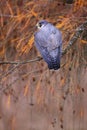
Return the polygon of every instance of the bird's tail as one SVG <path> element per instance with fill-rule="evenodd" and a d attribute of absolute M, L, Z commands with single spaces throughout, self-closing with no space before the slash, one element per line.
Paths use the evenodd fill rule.
<path fill-rule="evenodd" d="M 52 59 L 53 69 L 56 70 L 60 68 L 60 59 L 54 59 L 56 58 Z"/>
<path fill-rule="evenodd" d="M 49 69 L 53 69 L 56 70 L 60 68 L 60 59 L 58 58 L 59 59 L 55 58 L 51 58 L 51 62 L 52 63 L 48 64 Z"/>
<path fill-rule="evenodd" d="M 50 62 L 48 64 L 49 69 L 53 69 L 56 70 L 60 68 L 60 65 L 61 53 L 60 47 L 56 48 L 55 50 L 51 51 L 49 57 L 50 55 Z"/>

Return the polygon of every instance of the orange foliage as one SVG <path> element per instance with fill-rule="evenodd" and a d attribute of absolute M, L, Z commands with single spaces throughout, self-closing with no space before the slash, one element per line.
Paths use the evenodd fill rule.
<path fill-rule="evenodd" d="M 15 130 L 14 126 L 15 128 L 15 116 L 13 116 L 12 121 L 12 126 L 11 130 Z"/>
<path fill-rule="evenodd" d="M 87 41 L 85 40 L 81 40 L 82 45 L 83 44 L 87 44 Z"/>
<path fill-rule="evenodd" d="M 80 111 L 80 116 L 81 118 L 84 117 L 84 110 L 82 108 Z"/>
<path fill-rule="evenodd" d="M 24 95 L 25 97 L 28 93 L 28 89 L 29 89 L 28 85 L 26 85 L 24 91 Z"/>
<path fill-rule="evenodd" d="M 61 87 L 63 87 L 65 83 L 65 79 L 63 78 L 62 77 L 60 84 Z"/>
<path fill-rule="evenodd" d="M 49 90 L 52 95 L 54 95 L 55 92 L 54 87 L 50 87 L 50 90 Z"/>
<path fill-rule="evenodd" d="M 85 0 L 76 0 L 74 4 L 74 11 L 78 11 L 77 10 L 82 8 L 86 2 Z"/>
<path fill-rule="evenodd" d="M 75 92 L 77 93 L 75 94 L 80 94 L 81 90 L 79 85 L 78 85 Z"/>
<path fill-rule="evenodd" d="M 9 93 L 7 100 L 7 107 L 10 108 L 11 99 L 11 95 Z"/>
<path fill-rule="evenodd" d="M 7 0 L 6 2 L 7 6 L 11 15 L 14 15 L 12 8 L 9 2 Z"/>

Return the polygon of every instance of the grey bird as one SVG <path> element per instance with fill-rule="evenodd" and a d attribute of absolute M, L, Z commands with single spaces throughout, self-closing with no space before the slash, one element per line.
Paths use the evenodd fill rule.
<path fill-rule="evenodd" d="M 34 37 L 34 42 L 36 46 L 36 47 L 41 54 L 43 58 L 48 65 L 49 70 L 50 69 L 52 69 L 56 70 L 60 68 L 60 62 L 62 51 L 62 35 L 60 31 L 53 25 L 47 21 L 46 20 L 42 20 L 38 22 L 36 26 L 37 26 L 38 30 L 35 32 Z"/>

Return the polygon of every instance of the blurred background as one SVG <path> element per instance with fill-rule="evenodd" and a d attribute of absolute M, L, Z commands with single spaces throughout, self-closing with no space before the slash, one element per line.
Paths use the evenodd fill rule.
<path fill-rule="evenodd" d="M 38 61 L 37 58 L 40 55 L 36 49 L 34 45 L 34 38 L 35 26 L 37 22 L 42 19 L 46 19 L 60 29 L 62 33 L 63 39 L 63 49 L 67 48 L 69 42 L 75 33 L 77 28 L 85 22 L 87 22 L 87 0 L 0 0 L 0 130 L 61 130 L 87 130 L 87 69 L 87 25 L 81 35 L 77 40 L 66 53 L 62 56 L 61 67 L 58 71 L 48 70 L 47 65 L 43 60 Z M 18 61 L 16 62 L 24 61 L 25 64 L 12 64 L 13 61 Z M 33 62 L 25 63 L 25 62 L 33 59 Z M 5 64 L 5 61 L 9 61 L 9 64 Z"/>

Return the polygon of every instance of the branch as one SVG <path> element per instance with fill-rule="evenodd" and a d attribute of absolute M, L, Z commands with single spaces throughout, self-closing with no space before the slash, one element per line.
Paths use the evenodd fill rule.
<path fill-rule="evenodd" d="M 24 64 L 34 62 L 39 61 L 43 59 L 42 57 L 38 57 L 36 58 L 31 60 L 23 61 L 0 61 L 0 64 Z"/>
<path fill-rule="evenodd" d="M 71 39 L 68 44 L 66 48 L 63 50 L 62 55 L 62 56 L 67 53 L 67 52 L 71 47 L 78 39 L 81 35 L 84 30 L 85 30 L 87 25 L 87 21 L 86 21 L 76 29 L 76 32 Z"/>
<path fill-rule="evenodd" d="M 10 17 L 8 18 L 15 17 L 19 17 L 17 15 L 13 15 L 5 14 L 0 14 L 0 17 Z"/>
<path fill-rule="evenodd" d="M 77 40 L 81 35 L 84 30 L 85 30 L 87 25 L 87 21 L 85 22 L 76 29 L 76 32 L 73 36 L 69 42 L 67 46 L 62 52 L 62 56 L 66 54 L 71 47 Z M 38 57 L 36 58 L 31 60 L 23 61 L 0 61 L 0 64 L 24 64 L 34 62 L 39 61 L 43 59 L 42 57 Z"/>
<path fill-rule="evenodd" d="M 12 73 L 15 69 L 19 67 L 20 64 L 15 65 L 12 69 L 11 69 L 6 72 L 7 73 L 2 74 L 2 76 L 0 76 L 0 80 L 1 79 L 7 76 Z"/>

